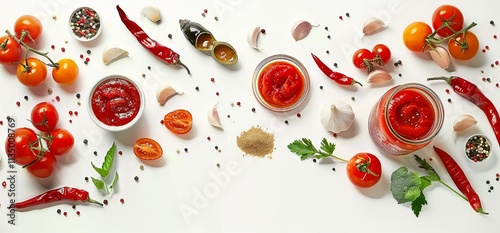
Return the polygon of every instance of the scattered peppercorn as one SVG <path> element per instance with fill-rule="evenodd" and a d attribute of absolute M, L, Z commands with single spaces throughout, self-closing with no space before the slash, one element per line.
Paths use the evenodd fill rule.
<path fill-rule="evenodd" d="M 334 65 L 334 67 L 338 68 L 338 64 L 336 63 L 332 64 Z"/>
<path fill-rule="evenodd" d="M 81 94 L 79 93 L 77 93 L 76 96 L 76 98 L 80 99 L 81 98 Z"/>
<path fill-rule="evenodd" d="M 67 212 L 64 212 L 63 215 L 66 216 L 67 216 Z"/>
<path fill-rule="evenodd" d="M 497 39 L 497 35 L 494 35 L 493 38 L 496 39 Z"/>
<path fill-rule="evenodd" d="M 486 184 L 490 184 L 490 181 L 488 180 L 487 179 Z"/>
<path fill-rule="evenodd" d="M 336 170 L 333 166 L 332 171 L 334 171 L 335 173 Z"/>
<path fill-rule="evenodd" d="M 87 65 L 88 63 L 88 61 L 84 61 L 84 64 Z"/>
<path fill-rule="evenodd" d="M 53 92 L 54 91 L 50 88 L 48 88 L 47 91 L 48 94 L 52 94 Z"/>
<path fill-rule="evenodd" d="M 355 97 L 353 95 L 351 98 L 352 101 L 355 101 Z"/>
<path fill-rule="evenodd" d="M 199 91 L 199 87 L 197 85 L 195 88 L 196 91 Z"/>
<path fill-rule="evenodd" d="M 6 181 L 3 181 L 2 184 L 3 187 L 5 188 L 7 185 Z"/>
<path fill-rule="evenodd" d="M 318 87 L 321 89 L 319 90 L 323 90 L 323 86 Z"/>
<path fill-rule="evenodd" d="M 25 95 L 24 98 L 26 101 L 29 100 L 29 97 Z"/>
<path fill-rule="evenodd" d="M 331 39 L 331 36 L 329 35 L 326 36 L 328 37 L 326 38 Z"/>
<path fill-rule="evenodd" d="M 83 179 L 87 182 L 90 180 L 88 179 L 90 178 L 86 177 Z"/>
<path fill-rule="evenodd" d="M 184 151 L 187 152 L 188 152 L 188 148 L 184 148 Z"/>
<path fill-rule="evenodd" d="M 103 202 L 103 204 L 107 205 L 108 204 L 108 200 L 106 199 L 104 199 Z"/>
<path fill-rule="evenodd" d="M 151 66 L 148 66 L 147 69 L 150 70 L 151 70 Z"/>
<path fill-rule="evenodd" d="M 215 146 L 215 150 L 218 150 L 219 149 L 218 146 Z"/>
<path fill-rule="evenodd" d="M 497 176 L 496 181 L 499 181 L 500 179 L 500 177 L 499 179 Z"/>
<path fill-rule="evenodd" d="M 167 35 L 169 39 L 172 39 L 172 34 L 168 33 L 170 34 Z"/>
<path fill-rule="evenodd" d="M 18 101 L 17 100 L 16 104 L 18 107 L 22 104 Z"/>
<path fill-rule="evenodd" d="M 88 52 L 86 53 L 90 55 L 91 54 L 91 50 L 89 48 L 86 52 Z"/>
<path fill-rule="evenodd" d="M 208 10 L 206 9 L 205 8 L 203 12 L 205 13 L 208 13 Z"/>
<path fill-rule="evenodd" d="M 329 50 L 326 50 L 326 53 L 329 54 L 330 53 Z"/>
<path fill-rule="evenodd" d="M 216 163 L 216 165 L 219 169 L 220 167 L 220 163 Z"/>
<path fill-rule="evenodd" d="M 95 151 L 93 152 L 96 157 L 98 153 L 97 152 L 97 151 Z"/>
<path fill-rule="evenodd" d="M 448 95 L 450 93 L 449 89 L 446 89 L 445 91 Z"/>
<path fill-rule="evenodd" d="M 346 17 L 350 17 L 350 13 L 346 13 Z"/>
<path fill-rule="evenodd" d="M 212 139 L 209 137 L 207 137 L 207 140 L 210 141 Z"/>
<path fill-rule="evenodd" d="M 62 210 L 61 212 L 61 209 L 57 209 L 56 213 L 57 212 L 59 214 L 61 214 Z"/>
<path fill-rule="evenodd" d="M 486 51 L 486 49 L 482 49 L 482 52 L 485 53 Z"/>
<path fill-rule="evenodd" d="M 141 171 L 144 170 L 144 166 L 142 165 L 139 166 L 139 167 Z"/>
<path fill-rule="evenodd" d="M 343 20 L 343 16 L 339 16 L 339 19 L 342 20 Z"/>
<path fill-rule="evenodd" d="M 124 153 L 122 151 L 118 151 L 118 154 L 121 155 Z"/>
<path fill-rule="evenodd" d="M 316 163 L 318 161 L 315 159 L 313 159 L 313 162 Z"/>
<path fill-rule="evenodd" d="M 88 140 L 86 139 L 84 139 L 83 142 L 86 146 L 88 144 Z"/>
<path fill-rule="evenodd" d="M 489 50 L 489 46 L 487 45 L 486 44 L 485 49 Z"/>
<path fill-rule="evenodd" d="M 289 125 L 287 124 L 289 124 L 288 120 L 285 120 L 285 124 Z"/>
<path fill-rule="evenodd" d="M 493 190 L 495 188 L 492 186 L 490 186 L 490 190 Z"/>
<path fill-rule="evenodd" d="M 328 27 L 326 26 L 325 25 L 325 30 L 328 31 Z"/>
<path fill-rule="evenodd" d="M 402 65 L 402 61 L 400 60 L 397 61 L 399 65 Z"/>
<path fill-rule="evenodd" d="M 260 31 L 262 34 L 266 34 L 266 30 L 265 29 L 261 29 Z"/>
<path fill-rule="evenodd" d="M 137 183 L 139 181 L 139 177 L 137 176 L 135 176 L 134 179 Z"/>
<path fill-rule="evenodd" d="M 251 111 L 254 112 L 257 110 L 254 108 L 252 108 Z"/>
<path fill-rule="evenodd" d="M 122 198 L 121 197 L 120 201 L 123 205 L 124 202 L 124 199 Z"/>
<path fill-rule="evenodd" d="M 207 15 L 204 13 L 200 14 L 204 17 Z"/>
<path fill-rule="evenodd" d="M 452 102 L 452 101 L 449 97 L 447 101 L 450 103 Z"/>
<path fill-rule="evenodd" d="M 300 113 L 299 113 L 297 113 L 297 117 L 299 117 L 300 119 L 301 115 Z"/>
<path fill-rule="evenodd" d="M 215 21 L 218 21 L 218 17 L 216 15 L 214 18 Z"/>
<path fill-rule="evenodd" d="M 397 75 L 400 77 L 402 77 L 402 74 L 400 73 Z"/>
<path fill-rule="evenodd" d="M 65 52 L 65 48 L 63 46 L 61 49 L 62 52 Z"/>
<path fill-rule="evenodd" d="M 79 217 L 80 215 L 80 211 L 76 211 L 76 213 Z"/>
<path fill-rule="evenodd" d="M 51 45 L 51 49 L 53 49 L 54 51 L 55 47 L 54 45 L 53 45 Z"/>
<path fill-rule="evenodd" d="M 337 138 L 337 134 L 335 133 L 334 132 L 332 136 L 335 138 Z"/>
<path fill-rule="evenodd" d="M 495 24 L 493 20 L 490 20 L 490 24 L 492 25 L 496 25 Z"/>
<path fill-rule="evenodd" d="M 76 206 L 74 205 L 72 205 L 72 209 L 76 209 Z"/>
<path fill-rule="evenodd" d="M 485 80 L 488 82 L 491 82 L 491 79 L 489 77 Z"/>
<path fill-rule="evenodd" d="M 219 96 L 219 92 L 216 92 L 216 95 Z"/>

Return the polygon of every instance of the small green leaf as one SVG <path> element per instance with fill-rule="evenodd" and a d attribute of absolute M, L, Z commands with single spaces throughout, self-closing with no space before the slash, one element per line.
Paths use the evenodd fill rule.
<path fill-rule="evenodd" d="M 117 182 L 119 177 L 117 171 L 115 172 L 115 176 L 110 186 L 108 187 L 111 189 L 113 189 L 115 186 L 116 182 Z"/>
<path fill-rule="evenodd" d="M 100 177 L 105 177 L 107 175 L 106 170 L 105 172 L 102 168 L 96 167 L 91 161 L 91 164 L 95 171 L 100 175 L 102 176 Z"/>
<path fill-rule="evenodd" d="M 300 140 L 296 140 L 289 144 L 288 147 L 291 152 L 301 156 L 301 160 L 305 160 L 306 159 L 310 156 L 314 155 L 316 153 L 315 149 L 308 145 L 307 139 L 303 139 L 302 141 Z"/>
<path fill-rule="evenodd" d="M 427 205 L 427 202 L 423 193 L 421 193 L 421 195 L 411 203 L 411 207 L 416 217 L 418 217 L 420 213 L 423 206 L 423 205 Z"/>
<path fill-rule="evenodd" d="M 421 158 L 417 155 L 415 155 L 415 160 L 420 164 L 419 168 L 425 169 L 432 177 L 434 181 L 440 180 L 440 178 L 436 171 L 435 170 L 426 160 Z"/>
<path fill-rule="evenodd" d="M 105 159 L 102 165 L 102 170 L 105 172 L 103 178 L 105 179 L 109 174 L 114 159 L 116 146 L 114 142 L 113 143 L 111 147 L 107 152 Z"/>
<path fill-rule="evenodd" d="M 91 177 L 92 181 L 97 189 L 100 190 L 104 190 L 104 185 L 105 185 L 103 181 L 100 180 L 93 177 Z"/>
<path fill-rule="evenodd" d="M 322 140 L 320 149 L 324 151 L 326 153 L 330 155 L 332 155 L 335 149 L 335 144 L 331 143 L 326 140 L 326 138 L 322 138 L 324 139 Z M 322 156 L 325 157 L 327 156 Z"/>
<path fill-rule="evenodd" d="M 426 187 L 430 186 L 432 181 L 433 181 L 431 177 L 429 176 L 422 176 L 420 177 L 421 181 L 421 186 L 420 188 L 422 192 Z"/>

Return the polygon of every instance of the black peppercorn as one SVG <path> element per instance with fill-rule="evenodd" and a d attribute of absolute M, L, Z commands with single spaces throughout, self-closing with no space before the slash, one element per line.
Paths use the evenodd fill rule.
<path fill-rule="evenodd" d="M 188 148 L 184 148 L 184 151 L 187 152 L 188 152 Z"/>
<path fill-rule="evenodd" d="M 313 162 L 316 163 L 318 161 L 315 159 L 313 159 Z"/>
<path fill-rule="evenodd" d="M 86 51 L 88 55 L 89 54 L 90 55 L 91 54 L 91 50 L 90 49 Z"/>
<path fill-rule="evenodd" d="M 494 21 L 492 19 L 490 22 L 491 25 L 495 25 Z"/>
<path fill-rule="evenodd" d="M 346 17 L 350 17 L 350 13 L 346 13 Z"/>
<path fill-rule="evenodd" d="M 326 37 L 329 39 L 331 39 L 331 36 L 329 35 Z"/>
<path fill-rule="evenodd" d="M 325 30 L 328 31 L 328 27 L 326 26 L 325 25 Z"/>
<path fill-rule="evenodd" d="M 97 151 L 95 151 L 93 152 L 96 157 L 97 155 Z"/>
<path fill-rule="evenodd" d="M 83 142 L 86 146 L 88 144 L 88 140 L 86 139 L 84 139 Z"/>
<path fill-rule="evenodd" d="M 287 124 L 289 124 L 288 120 L 285 120 L 285 124 L 289 125 Z"/>
<path fill-rule="evenodd" d="M 172 34 L 169 33 L 168 36 L 169 39 L 172 39 Z"/>
<path fill-rule="evenodd" d="M 323 90 L 323 86 L 318 87 L 322 90 Z"/>
<path fill-rule="evenodd" d="M 89 180 L 89 178 L 88 177 L 83 178 L 86 179 L 84 180 L 88 182 Z"/>
<path fill-rule="evenodd" d="M 62 210 L 61 212 L 61 209 L 57 209 L 57 213 L 60 214 L 61 214 Z"/>
<path fill-rule="evenodd" d="M 76 98 L 80 99 L 81 95 L 82 94 L 78 93 L 76 94 Z"/>
<path fill-rule="evenodd" d="M 334 171 L 335 173 L 336 170 L 333 166 L 332 171 Z"/>
<path fill-rule="evenodd" d="M 452 101 L 449 97 L 447 101 L 450 103 L 452 102 Z"/>
<path fill-rule="evenodd" d="M 252 108 L 251 111 L 254 112 L 257 110 L 254 108 Z"/>
<path fill-rule="evenodd" d="M 135 181 L 139 181 L 139 177 L 137 176 L 135 176 L 134 179 Z"/>
<path fill-rule="evenodd" d="M 28 96 L 24 96 L 24 99 L 27 100 L 30 98 Z"/>
<path fill-rule="evenodd" d="M 337 63 L 332 64 L 335 65 L 333 66 L 337 68 L 338 66 L 338 64 Z"/>
<path fill-rule="evenodd" d="M 199 91 L 199 87 L 197 85 L 195 88 L 196 91 Z"/>

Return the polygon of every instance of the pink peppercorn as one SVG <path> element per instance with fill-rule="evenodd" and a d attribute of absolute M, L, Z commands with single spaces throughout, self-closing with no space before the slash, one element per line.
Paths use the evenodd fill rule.
<path fill-rule="evenodd" d="M 235 104 L 237 104 L 237 106 L 241 106 L 241 103 L 239 101 Z"/>
<path fill-rule="evenodd" d="M 3 187 L 5 188 L 7 185 L 6 181 L 3 181 L 2 184 Z"/>
<path fill-rule="evenodd" d="M 58 96 L 55 97 L 56 101 L 60 101 L 60 97 Z"/>
<path fill-rule="evenodd" d="M 76 111 L 74 112 L 75 116 L 78 116 L 78 111 Z"/>
<path fill-rule="evenodd" d="M 219 92 L 216 92 L 216 95 L 219 96 Z"/>
<path fill-rule="evenodd" d="M 489 46 L 487 45 L 486 44 L 485 49 L 489 50 Z"/>
<path fill-rule="evenodd" d="M 16 104 L 19 108 L 20 105 L 20 102 L 18 101 L 17 100 Z"/>
<path fill-rule="evenodd" d="M 216 81 L 215 80 L 213 77 L 209 80 L 212 82 Z"/>
<path fill-rule="evenodd" d="M 205 13 L 208 13 L 208 10 L 206 9 L 205 8 L 203 12 Z"/>
<path fill-rule="evenodd" d="M 338 19 L 343 20 L 343 17 L 341 16 L 338 17 L 340 18 Z"/>
<path fill-rule="evenodd" d="M 299 117 L 300 119 L 301 115 L 300 113 L 299 113 L 297 113 L 297 117 Z"/>
<path fill-rule="evenodd" d="M 61 49 L 62 52 L 65 52 L 65 48 L 63 46 Z"/>
<path fill-rule="evenodd" d="M 80 211 L 76 211 L 76 213 L 79 217 L 80 215 Z"/>
<path fill-rule="evenodd" d="M 82 54 L 80 54 L 80 58 L 83 59 L 84 57 L 84 55 Z"/>
<path fill-rule="evenodd" d="M 73 111 L 70 110 L 69 113 L 70 117 L 71 116 L 73 115 Z"/>
<path fill-rule="evenodd" d="M 123 205 L 124 202 L 124 199 L 122 198 L 121 197 L 120 201 Z"/>
<path fill-rule="evenodd" d="M 482 49 L 482 52 L 485 53 L 486 51 L 486 49 Z"/>
<path fill-rule="evenodd" d="M 51 45 L 51 49 L 55 49 L 55 46 L 53 45 Z"/>
<path fill-rule="evenodd" d="M 265 29 L 261 29 L 260 31 L 262 34 L 266 34 L 266 30 Z"/>

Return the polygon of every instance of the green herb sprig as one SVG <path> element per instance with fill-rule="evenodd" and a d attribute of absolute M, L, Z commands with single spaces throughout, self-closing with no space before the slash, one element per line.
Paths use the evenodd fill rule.
<path fill-rule="evenodd" d="M 325 137 L 322 139 L 320 149 L 316 149 L 311 140 L 306 138 L 302 138 L 301 140 L 296 140 L 289 144 L 288 147 L 291 152 L 297 154 L 301 160 L 305 160 L 311 158 L 319 159 L 324 158 L 331 157 L 339 160 L 344 162 L 348 162 L 348 160 L 333 155 L 335 148 L 335 144 L 328 142 Z"/>
<path fill-rule="evenodd" d="M 100 179 L 95 178 L 91 177 L 93 183 L 98 190 L 103 190 L 106 194 L 110 195 L 117 182 L 119 176 L 117 171 L 115 171 L 115 175 L 109 187 L 106 183 L 107 179 L 112 167 L 114 159 L 116 148 L 116 146 L 114 142 L 111 147 L 107 152 L 103 163 L 101 167 L 100 168 L 96 166 L 91 162 L 91 164 L 95 171 L 100 175 Z"/>

